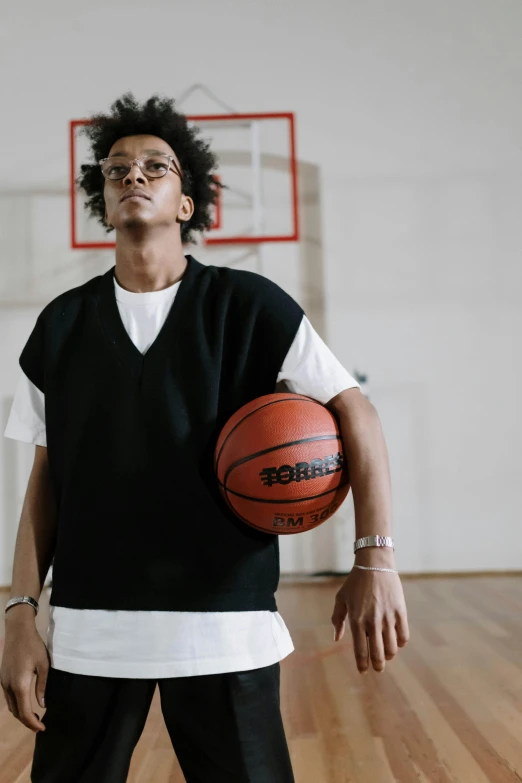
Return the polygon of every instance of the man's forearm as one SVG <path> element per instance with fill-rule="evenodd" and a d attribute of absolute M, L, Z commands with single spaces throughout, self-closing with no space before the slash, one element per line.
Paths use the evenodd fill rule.
<path fill-rule="evenodd" d="M 328 403 L 327 407 L 335 413 L 339 421 L 353 496 L 355 515 L 355 534 L 357 538 L 373 535 L 392 536 L 392 505 L 389 460 L 380 419 L 374 406 L 356 389 L 350 389 L 343 392 Z M 394 567 L 394 551 L 388 547 L 369 547 L 358 550 L 355 557 L 355 563 L 390 567 Z"/>
<path fill-rule="evenodd" d="M 38 600 L 47 574 L 54 555 L 57 523 L 55 503 L 47 458 L 47 451 L 44 447 L 36 446 L 35 459 L 28 483 L 20 520 L 15 549 L 11 590 L 10 596 L 29 595 Z M 6 614 L 6 626 L 13 623 L 34 621 L 35 611 L 29 604 L 17 604 L 9 609 Z"/>

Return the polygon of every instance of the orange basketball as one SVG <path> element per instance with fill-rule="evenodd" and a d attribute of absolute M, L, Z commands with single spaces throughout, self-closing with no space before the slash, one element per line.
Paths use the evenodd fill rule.
<path fill-rule="evenodd" d="M 257 529 L 279 535 L 300 533 L 319 526 L 335 513 L 349 492 L 348 471 L 341 436 L 336 418 L 325 406 L 306 396 L 289 393 L 274 393 L 256 399 L 245 405 L 231 417 L 221 432 L 215 450 L 215 470 L 222 494 L 232 511 L 244 522 Z"/>

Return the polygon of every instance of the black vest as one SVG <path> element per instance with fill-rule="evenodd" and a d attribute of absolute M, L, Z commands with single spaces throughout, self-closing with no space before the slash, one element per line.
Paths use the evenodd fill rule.
<path fill-rule="evenodd" d="M 232 513 L 221 498 L 213 470 L 213 450 L 221 428 L 236 410 L 254 398 L 274 392 L 278 373 L 302 321 L 303 309 L 277 285 L 257 273 L 204 265 L 188 255 L 186 271 L 165 322 L 155 341 L 144 355 L 136 348 L 123 325 L 115 297 L 114 268 L 55 298 L 42 311 L 19 359 L 24 374 L 44 393 L 48 457 L 58 511 L 58 530 L 53 568 L 52 605 L 80 609 L 200 611 L 277 610 L 274 594 L 280 581 L 278 536 L 251 528 Z"/>

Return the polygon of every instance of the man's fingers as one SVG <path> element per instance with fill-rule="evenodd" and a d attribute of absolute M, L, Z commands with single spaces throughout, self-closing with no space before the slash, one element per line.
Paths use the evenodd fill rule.
<path fill-rule="evenodd" d="M 396 635 L 397 641 L 399 646 L 402 647 L 408 642 L 409 638 L 409 629 L 408 624 L 407 617 L 401 613 L 397 613 L 396 618 Z"/>
<path fill-rule="evenodd" d="M 397 635 L 395 625 L 395 617 L 385 617 L 383 620 L 383 641 L 386 660 L 390 660 L 398 653 Z"/>
<path fill-rule="evenodd" d="M 351 624 L 352 633 L 354 644 L 354 653 L 358 670 L 362 673 L 366 672 L 369 667 L 368 642 L 367 640 L 366 631 L 362 622 L 360 621 L 353 621 Z"/>
<path fill-rule="evenodd" d="M 384 671 L 385 665 L 385 654 L 384 650 L 382 621 L 377 618 L 371 621 L 367 629 L 368 638 L 369 642 L 370 656 L 374 670 L 380 672 Z"/>
<path fill-rule="evenodd" d="M 343 638 L 345 630 L 345 621 L 341 622 L 338 626 L 334 626 L 334 641 L 339 641 Z"/>
<path fill-rule="evenodd" d="M 7 704 L 9 710 L 13 715 L 14 717 L 18 719 L 18 711 L 16 705 L 16 699 L 13 693 L 10 688 L 4 688 L 4 693 Z"/>
<path fill-rule="evenodd" d="M 346 602 L 338 596 L 336 596 L 334 610 L 332 614 L 331 621 L 334 627 L 334 640 L 337 641 L 343 638 L 344 632 L 344 626 L 347 615 Z"/>
<path fill-rule="evenodd" d="M 30 688 L 33 681 L 26 681 L 17 690 L 13 689 L 18 713 L 17 717 L 25 726 L 33 731 L 45 730 L 45 726 L 40 720 L 37 714 L 33 712 L 30 696 Z"/>
<path fill-rule="evenodd" d="M 49 665 L 38 665 L 36 671 L 36 684 L 35 688 L 36 698 L 38 703 L 41 707 L 45 707 L 44 698 L 49 669 Z"/>

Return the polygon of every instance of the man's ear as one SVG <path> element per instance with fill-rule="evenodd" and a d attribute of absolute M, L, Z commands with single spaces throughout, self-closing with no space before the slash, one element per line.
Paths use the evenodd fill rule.
<path fill-rule="evenodd" d="M 192 216 L 194 212 L 194 203 L 191 197 L 182 194 L 181 199 L 180 206 L 178 212 L 178 220 L 181 222 L 185 222 L 189 220 Z"/>

